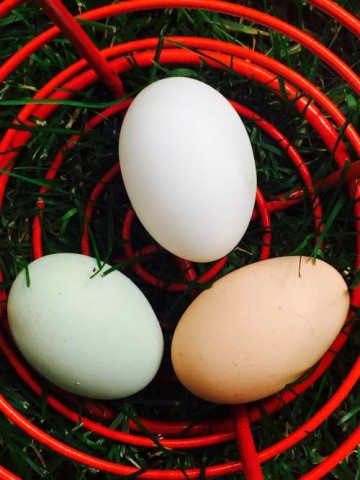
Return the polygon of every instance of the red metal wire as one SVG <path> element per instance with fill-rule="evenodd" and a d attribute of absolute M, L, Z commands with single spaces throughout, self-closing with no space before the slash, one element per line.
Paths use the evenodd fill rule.
<path fill-rule="evenodd" d="M 346 397 L 360 378 L 360 358 L 359 358 L 339 388 L 328 402 L 309 420 L 300 428 L 281 441 L 266 450 L 259 452 L 259 460 L 263 462 L 284 451 L 302 438 L 306 437 L 310 432 L 315 430 L 322 422 L 326 418 L 335 410 Z M 54 450 L 82 463 L 88 465 L 89 456 L 73 450 L 35 427 L 26 418 L 22 416 L 8 403 L 4 397 L 0 396 L 0 410 L 18 426 L 42 443 L 49 446 Z M 218 466 L 210 467 L 206 470 L 208 477 L 237 472 L 242 468 L 240 462 L 228 462 Z M 155 480 L 162 478 L 178 478 L 183 479 L 181 472 L 167 471 L 169 476 L 165 477 L 157 476 L 158 471 L 146 471 L 150 476 L 143 478 L 152 478 Z M 127 474 L 129 466 L 122 470 L 120 464 L 112 470 L 106 470 L 109 467 L 108 462 L 102 465 L 104 471 L 112 471 L 112 473 L 118 473 Z M 189 473 L 189 478 L 199 478 L 196 474 L 200 475 L 198 470 L 191 470 Z M 95 466 L 95 462 L 90 465 Z M 96 465 L 100 468 L 97 462 Z"/>
<path fill-rule="evenodd" d="M 190 448 L 195 448 L 229 441 L 235 438 L 233 430 L 229 432 L 222 432 L 189 438 L 167 439 L 162 439 L 156 442 L 151 438 L 144 436 L 135 435 L 112 429 L 88 419 L 83 415 L 79 416 L 79 412 L 69 408 L 53 395 L 49 394 L 47 397 L 47 403 L 54 408 L 67 418 L 75 423 L 81 422 L 84 427 L 100 435 L 116 441 L 138 446 L 150 448 L 156 448 L 159 444 L 166 448 L 179 448 L 183 449 Z M 19 358 L 10 344 L 6 336 L 0 332 L 0 347 L 3 351 L 19 375 L 33 391 L 39 395 L 42 395 L 43 391 L 40 385 L 30 372 L 23 360 Z"/>
<path fill-rule="evenodd" d="M 335 186 L 340 182 L 338 181 L 343 181 L 347 183 L 351 182 L 360 178 L 360 161 L 358 160 L 347 166 L 344 171 L 340 170 L 332 173 L 322 180 L 316 184 L 321 188 L 330 188 Z"/>
<path fill-rule="evenodd" d="M 124 91 L 122 83 L 118 76 L 113 72 L 97 48 L 84 31 L 79 24 L 66 8 L 60 0 L 37 0 L 43 9 L 67 37 L 82 57 L 87 60 L 88 64 L 93 68 L 115 98 L 119 98 L 124 95 Z"/>
<path fill-rule="evenodd" d="M 295 98 L 299 92 L 293 85 L 315 99 L 320 107 L 330 114 L 335 124 L 341 129 L 347 120 L 337 107 L 316 87 L 295 72 L 270 58 L 244 48 L 212 40 L 175 37 L 166 40 L 160 61 L 166 63 L 197 63 L 201 60 L 217 68 L 226 65 L 231 55 L 237 57 L 231 67 L 239 73 L 257 80 L 269 86 L 275 94 L 282 95 L 277 80 L 270 72 L 274 72 L 289 80 L 285 84 L 289 98 Z M 298 41 L 317 54 L 340 74 L 356 91 L 360 91 L 359 79 L 350 68 L 327 49 L 303 32 L 279 20 L 252 9 L 219 1 L 189 0 L 164 2 L 159 0 L 147 1 L 134 0 L 106 7 L 82 14 L 79 18 L 96 19 L 124 12 L 167 7 L 203 8 L 246 18 L 275 29 Z M 247 415 L 243 412 L 237 419 L 246 431 L 239 444 L 243 456 L 245 471 L 249 479 L 261 478 L 252 475 L 251 469 L 259 475 L 259 463 L 280 453 L 306 436 L 312 427 L 316 428 L 342 401 L 359 378 L 359 361 L 353 368 L 331 400 L 309 420 L 310 424 L 257 455 L 254 445 L 250 445 L 252 439 Z M 88 465 L 115 473 L 125 474 L 136 471 L 130 467 L 112 464 L 67 447 L 35 427 L 13 410 L 6 400 L 0 398 L 0 409 L 17 424 L 35 438 L 62 454 Z M 341 170 L 350 157 L 344 142 L 338 140 L 338 134 L 333 126 L 315 105 L 308 104 L 308 99 L 302 97 L 294 105 L 319 134 L 330 151 L 337 145 L 334 157 Z M 274 396 L 264 401 L 263 408 L 271 412 L 282 406 L 311 385 L 329 366 L 345 342 L 351 327 L 350 320 L 343 333 L 339 335 L 313 375 L 293 388 L 282 392 L 280 399 Z M 79 71 L 86 66 L 83 60 L 62 72 L 37 93 L 38 98 L 70 98 L 52 91 L 58 86 L 84 89 L 97 79 L 90 71 L 79 75 Z M 141 66 L 150 65 L 155 51 L 139 52 L 142 48 L 156 48 L 157 39 L 146 39 L 104 50 L 99 57 L 114 60 L 109 63 L 114 72 L 121 73 L 129 68 L 122 59 L 116 57 L 125 53 L 137 51 L 137 63 Z M 260 258 L 269 256 L 271 238 L 270 225 L 270 212 L 289 206 L 303 197 L 304 191 L 300 190 L 287 200 L 281 198 L 275 202 L 267 202 L 258 190 L 257 199 L 258 210 L 264 230 L 263 245 Z M 234 439 L 235 433 L 227 420 L 217 422 L 218 434 L 184 439 L 165 439 L 160 442 L 170 448 L 191 448 Z M 0 151 L 4 152 L 1 165 L 10 171 L 19 152 L 10 153 L 11 149 L 17 149 L 28 142 L 31 137 L 28 133 L 9 129 L 1 144 Z M 55 28 L 45 32 L 24 47 L 0 69 L 0 76 L 6 76 L 34 51 L 60 32 Z M 359 441 L 359 432 L 355 431 L 343 445 L 326 460 L 303 478 L 318 478 L 332 469 L 349 452 L 355 441 Z M 135 445 L 155 447 L 155 443 L 149 438 L 128 434 L 125 440 L 122 432 L 115 432 L 87 419 L 82 419 L 86 427 L 106 436 Z M 32 388 L 40 394 L 41 389 L 10 348 L 5 337 L 1 335 L 1 346 L 13 365 Z M 48 118 L 59 106 L 47 106 L 27 105 L 18 116 L 25 124 L 29 124 L 29 116 L 35 113 L 38 118 Z M 206 475 L 210 477 L 237 472 L 242 468 L 239 461 L 206 468 Z M 274 136 L 284 150 L 293 148 L 275 127 L 260 118 L 252 118 L 258 126 Z M 328 4 L 323 10 L 334 13 L 334 17 L 345 25 L 353 25 L 354 17 L 346 15 L 342 9 L 334 8 L 328 0 L 310 0 L 315 4 Z M 289 156 L 293 161 L 304 181 L 308 192 L 315 194 L 310 175 L 304 167 L 304 163 L 295 150 Z M 44 212 L 44 206 L 39 199 L 39 214 L 33 222 L 35 256 L 41 254 L 41 216 Z M 180 434 L 189 426 L 186 422 L 177 422 L 169 426 L 164 422 L 145 420 L 155 433 L 167 426 L 169 432 Z M 143 473 L 140 478 L 184 478 L 181 471 L 150 471 Z M 349 193 L 355 202 L 356 230 L 360 228 L 359 186 L 355 184 L 349 184 Z M 69 418 L 77 422 L 77 413 L 68 409 L 55 397 L 49 396 L 49 403 Z M 360 153 L 360 141 L 352 125 L 345 129 L 345 134 L 355 150 Z M 64 151 L 60 152 L 47 175 L 54 179 Z M 354 163 L 348 170 L 346 180 L 358 178 L 359 164 Z M 325 186 L 334 185 L 341 176 L 341 171 L 336 171 L 323 182 Z M 201 49 L 198 53 L 181 51 L 181 47 L 173 48 L 176 41 L 191 48 Z M 0 181 L 0 204 L 3 198 L 8 176 L 2 175 Z M 258 408 L 251 408 L 248 414 L 250 422 L 260 418 Z M 360 290 L 356 289 L 352 294 L 352 304 L 360 307 Z M 0 15 L 19 3 L 7 1 L 0 11 Z M 186 471 L 189 478 L 199 478 L 199 468 Z M 194 427 L 193 433 L 213 426 L 206 422 Z M 91 201 L 95 201 L 102 190 L 100 187 L 92 193 Z M 209 271 L 210 279 L 219 266 L 215 265 Z M 89 201 L 88 219 L 91 219 L 92 207 Z M 360 253 L 360 240 L 357 236 L 357 252 Z M 316 208 L 320 208 L 319 202 L 313 202 Z M 356 262 L 358 268 L 360 261 L 358 255 Z M 139 254 L 132 250 L 131 255 Z"/>
<path fill-rule="evenodd" d="M 247 411 L 245 405 L 239 405 L 234 407 L 233 411 L 235 419 L 235 425 L 237 436 L 237 442 L 243 466 L 244 473 L 247 480 L 264 480 L 265 478 L 262 472 L 251 429 Z"/>
<path fill-rule="evenodd" d="M 231 54 L 241 55 L 245 58 L 252 59 L 249 55 L 256 55 L 255 60 L 260 63 L 270 67 L 279 74 L 284 74 L 285 78 L 301 81 L 298 85 L 313 95 L 324 108 L 333 115 L 340 127 L 342 127 L 345 121 L 345 117 L 341 113 L 334 104 L 333 104 L 319 91 L 314 91 L 314 87 L 311 84 L 288 68 L 273 60 L 268 57 L 263 58 L 264 56 L 253 51 L 244 52 L 241 47 L 233 46 L 222 42 L 203 39 L 192 39 L 184 38 L 185 45 L 195 48 L 199 48 L 205 45 L 209 48 L 220 51 L 225 51 Z M 137 42 L 132 42 L 128 45 L 111 48 L 109 53 L 115 54 L 116 50 L 118 54 L 133 50 L 138 50 L 141 46 L 142 41 Z M 84 66 L 84 62 L 79 62 L 77 70 L 72 67 L 67 71 L 62 72 L 58 78 L 69 78 L 77 71 Z M 151 41 L 157 44 L 157 39 L 145 40 L 146 44 L 142 45 L 143 48 L 149 47 L 148 42 Z M 352 137 L 354 141 L 354 149 L 358 143 L 358 138 L 355 131 L 355 136 Z M 182 43 L 182 39 L 170 39 L 171 42 L 178 42 Z M 33 98 L 41 98 L 40 92 Z M 337 137 L 334 131 L 333 143 Z M 346 133 L 349 134 L 352 129 L 348 128 Z M 9 135 L 14 135 L 16 131 L 12 131 Z M 28 105 L 30 110 L 35 105 Z M 46 86 L 50 88 L 52 81 Z M 341 147 L 343 142 L 339 142 Z"/>
<path fill-rule="evenodd" d="M 9 14 L 12 10 L 18 6 L 23 3 L 23 0 L 7 0 L 0 3 L 0 18 Z"/>
<path fill-rule="evenodd" d="M 127 13 L 154 9 L 181 8 L 202 9 L 231 15 L 249 20 L 282 33 L 286 36 L 296 41 L 318 56 L 331 67 L 346 81 L 353 87 L 356 92 L 360 93 L 360 83 L 359 78 L 352 69 L 327 48 L 308 34 L 297 28 L 283 21 L 263 12 L 258 11 L 248 7 L 218 0 L 130 0 L 132 1 L 113 4 L 86 12 L 76 17 L 77 18 L 87 20 L 98 20 L 101 18 Z M 59 33 L 59 29 L 55 27 L 48 30 L 31 41 L 24 47 L 25 51 L 20 51 L 5 63 L 4 67 L 11 72 L 14 69 L 13 64 L 24 60 L 41 46 L 56 37 Z M 0 75 L 0 82 L 4 79 Z M 340 12 L 338 17 L 341 18 Z M 10 0 L 5 0 L 5 3 Z"/>
<path fill-rule="evenodd" d="M 230 46 L 224 42 L 214 41 L 210 41 L 206 39 L 192 39 L 184 38 L 183 41 L 186 46 L 191 46 L 194 48 L 202 48 L 204 40 L 207 46 L 212 46 L 213 49 L 224 50 L 232 55 L 237 54 L 242 56 L 247 59 L 253 59 L 264 65 L 270 64 L 271 68 L 281 74 L 295 82 L 299 86 L 312 95 L 328 113 L 330 113 L 338 124 L 340 128 L 344 126 L 346 119 L 333 103 L 318 90 L 309 88 L 308 82 L 288 68 L 285 72 L 282 65 L 268 57 L 258 54 L 253 58 L 254 53 L 250 50 L 235 46 Z M 328 121 L 309 105 L 306 112 L 311 111 L 313 122 L 317 122 L 319 129 L 323 134 L 322 136 L 329 149 L 333 149 L 337 141 L 337 133 Z M 5 135 L 1 144 L 1 151 L 6 152 L 19 147 L 30 138 L 31 133 L 24 132 L 20 137 L 18 130 L 9 130 Z M 64 79 L 68 79 L 76 70 L 74 65 L 57 76 L 35 95 L 34 98 L 43 98 Z M 335 157 L 340 167 L 344 165 L 349 155 L 344 144 L 341 140 L 335 152 Z M 358 135 L 350 124 L 346 129 L 345 134 L 351 142 L 356 151 L 360 153 L 360 144 Z M 33 105 L 27 105 L 19 115 L 19 121 L 25 122 L 27 117 L 39 106 Z M 137 50 L 140 47 L 139 42 L 133 42 L 125 47 L 128 48 L 115 47 L 109 51 L 121 50 L 125 53 L 132 47 Z M 13 160 L 16 154 L 3 155 L 1 168 L 5 168 L 7 164 Z M 59 96 L 64 99 L 69 98 L 69 95 Z M 144 42 L 143 47 L 149 46 L 149 42 Z M 8 177 L 4 176 L 2 182 L 6 182 Z M 69 82 L 67 86 L 71 87 L 73 83 Z M 87 84 L 82 80 L 83 87 Z M 54 110 L 48 109 L 49 114 Z M 58 98 L 55 94 L 51 98 Z M 152 39 L 153 43 L 158 40 Z M 79 62 L 78 69 L 82 62 Z M 309 122 L 311 118 L 307 118 Z M 13 140 L 17 138 L 17 142 Z M 4 190 L 4 183 L 2 187 Z"/>
<path fill-rule="evenodd" d="M 4 136 L 0 149 L 4 152 L 8 151 L 11 153 L 3 154 L 2 168 L 6 168 L 10 171 L 19 149 L 31 136 L 31 132 L 19 132 L 15 130 L 9 130 Z M 327 144 L 334 145 L 333 129 L 329 123 L 313 105 L 309 105 L 305 112 L 305 117 L 319 133 L 322 132 L 322 137 Z M 275 89 L 275 93 L 280 94 L 277 84 L 267 72 L 258 67 L 255 69 L 254 65 L 243 62 L 239 59 L 233 66 L 239 73 L 249 76 L 255 77 L 259 81 L 266 82 Z M 164 51 L 162 57 L 163 61 L 186 61 L 194 63 L 198 62 L 199 58 L 193 52 L 177 52 L 177 50 L 169 49 Z M 84 87 L 84 81 L 83 77 L 91 77 L 91 72 L 85 72 L 64 85 L 68 88 L 77 88 Z M 40 119 L 42 115 L 40 112 L 47 112 L 43 117 L 44 119 L 59 107 L 55 105 L 35 106 L 37 111 L 37 115 Z M 335 158 L 340 166 L 344 166 L 349 156 L 345 148 L 336 151 Z M 29 123 L 25 114 L 34 113 L 35 109 L 33 105 L 27 105 L 19 115 L 19 120 L 27 124 Z M 153 60 L 149 51 L 137 54 L 137 62 L 141 62 L 145 65 Z M 0 201 L 2 200 L 6 185 L 9 178 L 6 174 L 0 178 Z M 57 92 L 50 97 L 65 99 L 72 95 L 68 92 Z M 354 148 L 360 149 L 360 142 L 358 137 L 355 132 L 355 138 L 351 140 Z M 300 105 L 297 101 L 296 106 L 301 112 L 303 107 L 303 101 L 307 100 L 302 97 Z M 222 61 L 231 60 L 232 57 L 221 57 L 217 54 L 218 59 Z M 125 59 L 123 68 L 128 65 Z M 290 85 L 288 85 L 289 90 L 291 91 Z M 141 58 L 142 54 L 146 58 Z M 170 59 L 165 59 L 166 55 Z M 121 63 L 122 59 L 117 60 Z"/>
<path fill-rule="evenodd" d="M 311 4 L 315 6 L 323 11 L 338 21 L 356 35 L 360 37 L 360 24 L 359 20 L 335 2 L 331 0 L 306 0 Z"/>
<path fill-rule="evenodd" d="M 5 467 L 0 466 L 0 479 L 3 480 L 21 480 L 21 478 L 15 475 L 9 471 L 4 468 Z"/>
<path fill-rule="evenodd" d="M 312 470 L 305 475 L 299 480 L 318 480 L 319 478 L 323 478 L 335 468 L 339 465 L 340 462 L 358 448 L 360 444 L 360 425 L 336 450 Z"/>
<path fill-rule="evenodd" d="M 37 207 L 38 213 L 33 220 L 32 234 L 33 256 L 35 260 L 43 256 L 42 239 L 41 218 L 42 220 L 43 212 L 45 205 L 43 198 L 39 198 L 37 202 Z"/>
<path fill-rule="evenodd" d="M 264 455 L 273 457 L 274 453 L 278 454 L 290 448 L 295 445 L 303 439 L 307 437 L 310 433 L 314 432 L 329 415 L 338 408 L 341 403 L 347 396 L 358 382 L 360 377 L 360 358 L 358 358 L 351 370 L 339 389 L 335 392 L 325 405 L 321 408 L 308 420 L 300 427 L 282 440 L 264 450 Z"/>
<path fill-rule="evenodd" d="M 219 51 L 251 60 L 270 69 L 276 73 L 283 76 L 295 84 L 312 97 L 331 115 L 340 128 L 344 127 L 346 120 L 344 116 L 341 112 L 324 94 L 308 81 L 292 70 L 279 62 L 254 51 L 224 42 L 216 40 L 188 37 L 169 37 L 164 43 L 164 47 L 173 46 L 177 43 L 185 47 L 196 48 L 207 48 L 215 51 Z M 137 41 L 113 47 L 104 51 L 104 56 L 107 57 L 124 54 L 150 48 L 156 48 L 158 42 L 157 38 Z M 80 61 L 62 72 L 45 86 L 46 90 L 46 94 L 42 90 L 33 98 L 44 98 L 43 95 L 47 95 L 52 88 L 56 88 L 58 82 L 63 83 L 81 70 L 86 65 L 84 61 Z M 360 150 L 358 146 L 359 138 L 350 124 L 344 133 L 354 145 L 360 156 Z M 332 142 L 332 146 L 328 145 L 332 150 L 338 139 L 335 131 L 333 130 L 332 137 L 329 135 L 324 136 L 325 141 Z M 0 78 L 9 73 L 5 63 L 0 69 Z M 340 141 L 335 153 L 344 151 L 344 143 Z M 23 109 L 24 114 L 37 107 L 34 105 L 29 105 Z M 330 133 L 331 125 L 324 121 L 323 130 L 327 126 Z M 15 68 L 20 64 L 16 63 Z M 10 135 L 15 135 L 13 131 Z"/>

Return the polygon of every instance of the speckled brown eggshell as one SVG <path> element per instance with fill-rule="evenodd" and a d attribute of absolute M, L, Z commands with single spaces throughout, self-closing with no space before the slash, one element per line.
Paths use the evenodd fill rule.
<path fill-rule="evenodd" d="M 233 404 L 258 400 L 277 392 L 306 373 L 322 357 L 343 327 L 349 308 L 349 293 L 344 279 L 335 269 L 324 261 L 295 256 L 276 258 L 255 263 L 237 270 L 216 281 L 211 288 L 201 293 L 191 304 L 180 319 L 174 334 L 171 350 L 173 367 L 180 382 L 192 393 L 205 400 L 218 403 Z"/>

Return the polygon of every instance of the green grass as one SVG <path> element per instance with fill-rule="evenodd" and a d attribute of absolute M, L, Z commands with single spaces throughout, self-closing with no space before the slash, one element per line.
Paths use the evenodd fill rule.
<path fill-rule="evenodd" d="M 77 146 L 68 153 L 55 181 L 46 182 L 44 176 L 54 156 L 71 135 L 82 132 L 86 121 L 114 101 L 100 83 L 78 93 L 69 101 L 64 102 L 46 123 L 35 120 L 31 130 L 34 136 L 19 156 L 10 179 L 0 216 L 0 265 L 4 275 L 3 287 L 8 291 L 15 276 L 31 258 L 31 221 L 38 214 L 36 203 L 40 186 L 47 185 L 49 189 L 43 196 L 46 204 L 42 223 L 44 252 L 79 251 L 86 200 L 100 177 L 117 161 L 117 146 L 121 117 L 111 118 L 91 133 L 83 135 Z M 337 104 L 357 128 L 359 123 L 359 106 L 350 88 L 327 67 L 303 48 L 279 34 L 268 32 L 265 28 L 211 12 L 169 9 L 141 14 L 131 14 L 97 22 L 83 22 L 83 26 L 101 49 L 123 41 L 168 35 L 196 35 L 219 39 L 254 48 L 285 63 L 315 83 Z M 0 393 L 33 423 L 59 439 L 80 450 L 112 461 L 142 468 L 184 468 L 201 467 L 239 458 L 236 443 L 231 443 L 195 450 L 172 451 L 160 448 L 154 451 L 113 442 L 75 425 L 57 413 L 23 383 L 1 353 Z M 314 178 L 319 179 L 334 171 L 334 160 L 315 131 L 295 111 L 292 103 L 274 97 L 265 87 L 243 78 L 233 72 L 210 69 L 206 64 L 169 66 L 156 63 L 143 70 L 136 66 L 121 77 L 130 96 L 152 81 L 171 75 L 186 75 L 206 81 L 227 96 L 258 112 L 284 132 L 303 156 Z M 306 197 L 299 205 L 272 215 L 273 240 L 272 256 L 292 254 L 322 256 L 341 272 L 354 265 L 356 233 L 353 224 L 353 205 L 342 185 L 332 191 L 321 193 L 324 216 L 325 251 L 321 253 L 315 240 L 310 199 Z M 359 354 L 360 336 L 357 321 L 353 334 L 329 371 L 307 392 L 275 415 L 264 417 L 252 427 L 258 449 L 266 448 L 300 426 L 328 400 L 339 386 Z M 334 450 L 359 424 L 360 393 L 354 390 L 329 420 L 299 444 L 263 466 L 266 480 L 298 479 Z M 71 462 L 34 442 L 5 418 L 0 415 L 0 463 L 24 479 L 70 479 L 115 478 Z M 155 380 L 146 390 L 124 401 L 111 402 L 118 415 L 113 427 L 127 432 L 129 419 L 136 420 L 137 416 L 170 420 L 186 419 L 195 422 L 227 414 L 227 408 L 197 400 L 178 385 Z M 58 38 L 23 63 L 0 87 L 0 134 L 7 129 L 22 107 L 41 86 L 77 59 L 77 54 L 66 39 Z M 279 2 L 248 0 L 246 4 L 272 13 L 312 33 L 355 69 L 359 67 L 359 41 L 319 11 L 299 1 Z M 91 229 L 93 254 L 103 260 L 122 257 L 123 245 L 119 234 L 129 202 L 119 176 L 108 185 L 97 203 Z M 250 121 L 245 121 L 257 161 L 258 183 L 266 199 L 271 200 L 281 193 L 294 191 L 302 186 L 300 178 L 282 150 Z M 51 24 L 32 1 L 15 10 L 11 16 L 0 20 L 1 38 L 0 62 L 5 61 L 27 42 Z M 191 300 L 191 287 L 182 294 L 167 293 L 142 283 L 127 263 L 116 263 L 145 293 L 161 320 L 174 325 Z M 262 245 L 260 224 L 254 221 L 237 249 L 232 253 L 222 274 L 255 261 Z M 149 258 L 146 263 L 148 270 L 168 281 L 182 281 L 182 276 L 170 254 L 160 253 Z M 351 480 L 360 478 L 360 453 L 359 449 L 325 478 Z M 109 3 L 89 0 L 84 4 L 73 1 L 66 2 L 74 14 Z M 134 245 L 140 247 L 152 241 L 138 222 L 134 228 Z M 356 0 L 338 2 L 355 14 L 359 9 Z M 347 280 L 350 285 L 359 279 L 352 268 Z M 172 335 L 165 333 L 167 359 Z M 243 474 L 227 475 L 228 480 L 242 480 Z M 205 265 L 197 265 L 199 274 L 205 270 Z"/>

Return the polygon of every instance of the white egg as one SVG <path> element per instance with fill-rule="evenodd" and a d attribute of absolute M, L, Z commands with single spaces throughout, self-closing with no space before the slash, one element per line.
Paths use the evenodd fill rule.
<path fill-rule="evenodd" d="M 99 270 L 95 259 L 80 254 L 61 253 L 45 256 L 28 265 L 29 285 L 24 270 L 16 277 L 9 294 L 8 305 L 8 316 L 11 332 L 19 349 L 31 365 L 48 380 L 65 390 L 90 398 L 109 399 L 126 397 L 144 388 L 157 373 L 163 355 L 163 338 L 160 326 L 154 312 L 145 296 L 131 280 L 117 270 L 103 276 L 109 266 L 105 265 L 98 275 L 93 275 Z"/>
<path fill-rule="evenodd" d="M 255 200 L 256 186 L 256 170 L 251 144 L 242 120 L 226 98 L 213 88 L 197 80 L 180 77 L 174 77 L 154 82 L 139 93 L 127 111 L 121 129 L 119 143 L 119 157 L 124 184 L 136 214 L 144 226 L 157 242 L 172 253 L 189 260 L 206 262 L 218 259 L 230 252 L 240 241 L 249 224 Z"/>

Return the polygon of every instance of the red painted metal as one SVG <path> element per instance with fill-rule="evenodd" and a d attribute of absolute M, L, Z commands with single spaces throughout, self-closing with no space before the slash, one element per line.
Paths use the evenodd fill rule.
<path fill-rule="evenodd" d="M 17 476 L 13 474 L 12 473 L 1 466 L 0 467 L 0 479 L 3 480 L 21 480 L 20 477 Z"/>
<path fill-rule="evenodd" d="M 360 25 L 359 20 L 335 2 L 331 0 L 308 0 L 309 3 L 322 10 L 329 15 L 335 19 L 355 34 L 355 35 L 360 36 Z"/>
<path fill-rule="evenodd" d="M 3 1 L 0 5 L 0 18 L 1 18 L 9 14 L 12 10 L 18 6 L 23 3 L 23 0 L 6 0 L 8 1 Z"/>
<path fill-rule="evenodd" d="M 113 72 L 94 44 L 89 38 L 79 24 L 66 8 L 60 0 L 38 0 L 38 2 L 44 10 L 54 22 L 69 39 L 82 57 L 87 60 L 88 64 L 93 68 L 115 98 L 119 98 L 124 95 L 124 91 L 122 83 L 118 76 Z"/>
<path fill-rule="evenodd" d="M 240 456 L 242 459 L 243 467 L 243 471 L 247 480 L 264 480 L 265 478 L 262 472 L 255 444 L 251 430 L 249 419 L 245 405 L 239 405 L 233 408 L 233 412 L 235 420 L 235 425 L 237 437 L 237 442 L 239 450 Z"/>
<path fill-rule="evenodd" d="M 301 30 L 277 18 L 263 12 L 255 10 L 251 8 L 236 4 L 219 0 L 131 0 L 131 2 L 121 2 L 96 9 L 77 16 L 77 18 L 88 20 L 97 20 L 101 18 L 133 12 L 167 8 L 179 8 L 202 9 L 230 15 L 252 21 L 276 31 L 280 32 L 296 41 L 312 52 L 324 61 L 349 83 L 355 90 L 360 93 L 360 85 L 359 78 L 354 71 L 339 58 L 327 48 L 308 34 Z M 14 61 L 22 61 L 44 44 L 48 42 L 60 33 L 58 27 L 53 27 L 28 43 L 25 50 L 13 56 Z M 12 63 L 10 58 L 9 63 L 5 63 L 7 69 L 12 69 Z M 9 0 L 4 0 L 5 5 Z M 0 82 L 2 78 L 0 75 Z"/>
<path fill-rule="evenodd" d="M 231 68 L 239 74 L 260 82 L 282 99 L 283 92 L 277 78 L 278 74 L 285 79 L 286 99 L 293 99 L 294 108 L 307 120 L 334 156 L 338 168 L 314 187 L 310 173 L 298 151 L 274 125 L 250 110 L 234 102 L 233 106 L 241 115 L 274 139 L 287 155 L 303 182 L 304 188 L 287 195 L 280 195 L 277 200 L 267 201 L 258 188 L 253 219 L 259 218 L 263 231 L 260 259 L 268 258 L 271 250 L 271 214 L 303 200 L 305 192 L 310 196 L 315 231 L 320 232 L 322 224 L 321 189 L 335 186 L 340 179 L 347 182 L 350 200 L 354 202 L 355 231 L 360 231 L 360 163 L 352 159 L 345 142 L 338 137 L 341 130 L 355 152 L 360 156 L 360 139 L 339 108 L 319 89 L 299 74 L 277 61 L 252 50 L 217 40 L 189 37 L 167 37 L 158 62 L 166 64 L 197 64 L 203 60 L 214 68 Z M 260 464 L 273 458 L 299 442 L 317 428 L 343 401 L 360 378 L 360 359 L 358 359 L 332 398 L 296 431 L 265 450 L 257 452 L 249 424 L 262 418 L 257 404 L 237 408 L 233 416 L 191 425 L 187 422 L 166 422 L 148 419 L 139 419 L 152 434 L 161 434 L 161 444 L 168 448 L 194 448 L 237 440 L 241 461 L 229 462 L 205 468 L 206 479 L 243 471 L 248 480 L 263 479 Z M 93 69 L 88 71 L 85 59 L 78 61 L 61 72 L 39 90 L 34 97 L 40 104 L 25 105 L 14 122 L 32 126 L 31 116 L 46 120 L 58 109 L 59 105 L 41 105 L 41 100 L 48 98 L 61 100 L 71 98 L 71 91 L 85 90 L 100 78 L 117 98 L 124 93 L 118 76 L 131 68 L 124 55 L 132 53 L 139 68 L 151 65 L 159 39 L 145 39 L 114 46 L 100 52 L 59 1 L 41 0 L 41 3 Z M 241 5 L 212 0 L 133 0 L 103 7 L 78 15 L 78 19 L 95 20 L 116 15 L 153 9 L 186 7 L 210 10 L 253 21 L 284 34 L 306 47 L 337 72 L 356 92 L 360 92 L 360 81 L 355 72 L 333 53 L 306 33 L 272 16 Z M 162 254 L 158 247 L 150 244 L 140 251 L 133 250 L 131 230 L 135 215 L 130 209 L 123 222 L 124 259 L 133 260 L 134 271 L 145 281 L 157 287 L 177 291 L 186 290 L 190 281 L 193 285 L 213 280 L 226 263 L 226 258 L 214 263 L 205 274 L 199 276 L 191 262 L 178 261 L 186 281 L 170 284 L 150 273 L 143 266 L 147 255 Z M 31 436 L 55 451 L 83 464 L 119 475 L 136 474 L 136 468 L 106 461 L 71 448 L 33 425 L 0 396 L 0 411 Z M 116 441 L 149 448 L 158 447 L 152 439 L 140 434 L 137 425 L 130 423 L 131 434 L 108 428 L 101 420 L 109 421 L 117 414 L 107 406 L 97 402 L 85 401 L 82 406 L 83 410 L 96 417 L 98 421 L 81 416 L 83 427 Z M 270 414 L 281 408 L 313 385 L 332 363 L 351 333 L 353 313 L 350 312 L 347 325 L 309 377 L 293 387 L 263 401 L 261 407 Z M 0 168 L 11 172 L 20 150 L 32 137 L 32 132 L 8 129 L 0 143 Z M 53 27 L 28 43 L 0 67 L 0 82 L 33 53 L 60 34 L 59 28 Z M 321 479 L 357 446 L 360 440 L 360 431 L 358 427 L 335 452 L 302 478 L 308 480 Z M 41 387 L 13 348 L 5 326 L 0 335 L 0 347 L 23 380 L 38 394 L 42 394 Z M 94 204 L 112 179 L 118 174 L 119 168 L 117 164 L 104 175 L 91 194 L 86 208 L 81 252 L 91 254 L 88 227 L 91 223 Z M 48 404 L 73 422 L 79 422 L 78 398 L 54 390 L 48 397 Z M 330 0 L 307 0 L 356 33 L 360 33 L 360 21 Z M 39 190 L 38 213 L 33 220 L 32 240 L 34 259 L 43 255 L 41 223 L 47 208 L 41 196 L 48 190 L 44 187 Z M 130 103 L 130 99 L 100 113 L 87 123 L 84 134 L 95 128 L 106 118 L 126 110 Z M 72 137 L 56 156 L 46 175 L 47 180 L 55 178 L 66 154 L 80 138 Z M 175 470 L 149 470 L 139 474 L 139 478 L 166 479 L 184 479 L 184 472 Z M 5 0 L 0 6 L 0 18 L 22 2 L 18 0 Z M 9 176 L 3 173 L 0 177 L 0 206 L 3 201 Z M 352 306 L 360 307 L 360 287 L 351 292 Z M 354 268 L 360 267 L 360 235 L 356 239 L 356 258 Z M 197 468 L 185 470 L 188 478 L 198 478 L 203 473 Z M 1 291 L 1 300 L 6 300 L 6 292 Z M 0 467 L 0 476 L 8 473 Z"/>
<path fill-rule="evenodd" d="M 360 426 L 354 432 L 350 434 L 348 438 L 329 456 L 324 460 L 316 467 L 308 473 L 301 478 L 301 480 L 316 480 L 320 478 L 323 478 L 335 468 L 345 458 L 356 450 L 360 443 Z"/>

